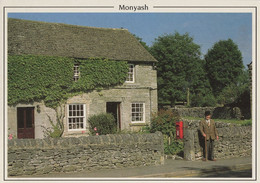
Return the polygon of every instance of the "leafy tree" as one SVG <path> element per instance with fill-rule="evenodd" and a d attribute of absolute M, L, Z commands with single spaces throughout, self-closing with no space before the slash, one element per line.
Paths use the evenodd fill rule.
<path fill-rule="evenodd" d="M 192 37 L 190 37 L 188 33 L 181 35 L 175 31 L 175 34 L 168 34 L 158 37 L 155 41 L 150 50 L 151 54 L 158 60 L 157 68 L 158 82 L 158 89 L 159 103 L 171 103 L 171 105 L 174 105 L 176 101 L 182 101 L 189 100 L 189 97 L 187 100 L 187 96 L 188 90 L 190 94 L 190 98 L 195 98 L 194 96 L 200 95 L 204 97 L 211 94 L 211 91 L 208 80 L 207 80 L 204 69 L 204 63 L 201 58 L 200 46 L 194 43 Z M 192 102 L 193 106 L 199 104 L 195 101 L 196 102 Z"/>
<path fill-rule="evenodd" d="M 236 44 L 230 39 L 226 40 L 222 40 L 214 44 L 212 48 L 207 51 L 209 52 L 205 55 L 206 67 L 207 77 L 208 77 L 215 96 L 219 96 L 223 90 L 233 90 L 230 88 L 232 84 L 235 86 L 238 84 L 238 79 L 243 72 L 243 68 L 244 68 L 242 60 L 242 55 Z"/>
<path fill-rule="evenodd" d="M 217 98 L 218 99 L 218 103 L 223 105 L 227 104 L 236 103 L 240 96 L 244 94 L 246 92 L 250 93 L 250 84 L 248 70 L 242 70 L 241 74 L 238 76 L 236 82 L 234 82 L 224 88 L 223 89 L 220 93 Z"/>

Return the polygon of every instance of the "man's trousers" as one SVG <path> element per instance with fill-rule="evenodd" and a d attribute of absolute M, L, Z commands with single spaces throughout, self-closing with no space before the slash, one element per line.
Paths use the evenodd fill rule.
<path fill-rule="evenodd" d="M 210 139 L 211 140 L 207 140 L 207 157 L 209 160 L 213 160 L 214 158 L 214 140 Z M 204 147 L 204 158 L 206 158 L 205 154 L 206 155 L 205 149 L 205 145 Z"/>

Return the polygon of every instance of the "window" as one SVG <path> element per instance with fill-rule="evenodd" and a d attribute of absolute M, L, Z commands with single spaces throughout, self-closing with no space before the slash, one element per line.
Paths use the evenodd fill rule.
<path fill-rule="evenodd" d="M 69 104 L 68 107 L 68 130 L 80 130 L 85 129 L 85 117 L 86 119 L 85 112 L 85 105 L 83 104 Z"/>
<path fill-rule="evenodd" d="M 131 83 L 135 82 L 134 81 L 134 65 L 133 64 L 129 64 L 129 68 L 128 75 L 126 79 L 126 82 Z"/>
<path fill-rule="evenodd" d="M 145 109 L 144 111 L 145 108 L 144 103 L 132 103 L 132 113 L 131 111 L 132 118 L 132 122 L 145 122 L 144 117 L 144 113 Z"/>
<path fill-rule="evenodd" d="M 74 77 L 73 78 L 75 82 L 78 81 L 80 73 L 79 68 L 79 64 L 74 64 Z"/>

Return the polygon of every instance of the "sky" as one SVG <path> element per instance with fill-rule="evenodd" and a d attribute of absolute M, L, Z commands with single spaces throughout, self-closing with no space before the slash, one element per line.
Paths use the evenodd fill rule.
<path fill-rule="evenodd" d="M 245 67 L 252 61 L 252 13 L 8 13 L 8 17 L 13 18 L 50 22 L 96 27 L 111 28 L 124 28 L 141 38 L 150 47 L 157 38 L 166 34 L 173 34 L 176 32 L 183 34 L 188 33 L 201 48 L 202 55 L 205 55 L 210 48 L 218 41 L 223 40 L 232 39 L 237 45 L 242 54 L 243 60 Z"/>

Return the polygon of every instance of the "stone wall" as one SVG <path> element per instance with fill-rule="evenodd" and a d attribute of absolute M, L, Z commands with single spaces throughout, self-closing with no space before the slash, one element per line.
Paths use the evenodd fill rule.
<path fill-rule="evenodd" d="M 163 138 L 162 133 L 157 132 L 152 134 L 131 134 L 109 135 L 93 136 L 74 138 L 76 137 L 53 139 L 17 139 L 8 141 L 8 175 L 13 176 L 39 174 L 44 174 L 58 172 L 77 172 L 89 170 L 93 170 L 110 168 L 133 167 L 151 165 L 159 165 L 164 163 L 164 155 Z"/>
<path fill-rule="evenodd" d="M 252 154 L 252 126 L 242 126 L 228 123 L 216 122 L 216 126 L 218 131 L 219 137 L 219 141 L 215 140 L 215 158 L 219 159 L 223 159 L 236 157 L 249 156 Z M 189 160 L 197 160 L 201 159 L 203 155 L 204 139 L 199 131 L 199 122 L 201 121 L 195 120 L 186 120 L 184 123 L 185 128 L 184 129 L 184 159 Z"/>
<path fill-rule="evenodd" d="M 212 118 L 219 119 L 233 119 L 231 118 L 239 119 L 243 118 L 243 115 L 238 107 L 204 107 L 193 107 L 191 108 L 175 108 L 172 110 L 176 110 L 179 114 L 181 116 L 186 116 L 195 117 L 204 118 L 205 111 L 210 111 L 212 115 Z"/>

